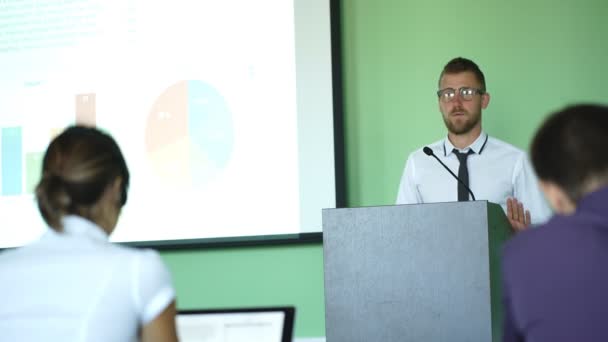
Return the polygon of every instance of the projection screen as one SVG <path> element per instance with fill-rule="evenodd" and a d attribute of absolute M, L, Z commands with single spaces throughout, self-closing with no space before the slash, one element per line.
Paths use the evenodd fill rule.
<path fill-rule="evenodd" d="M 40 177 L 43 154 L 50 140 L 71 124 L 93 125 L 111 134 L 121 146 L 131 173 L 129 197 L 111 241 L 158 245 L 190 243 L 206 239 L 286 236 L 321 232 L 321 208 L 337 207 L 340 167 L 336 167 L 335 125 L 333 94 L 337 85 L 332 76 L 332 28 L 330 0 L 223 0 L 189 1 L 22 0 L 0 2 L 0 194 L 0 247 L 20 246 L 39 237 L 47 229 L 35 205 L 34 189 Z"/>

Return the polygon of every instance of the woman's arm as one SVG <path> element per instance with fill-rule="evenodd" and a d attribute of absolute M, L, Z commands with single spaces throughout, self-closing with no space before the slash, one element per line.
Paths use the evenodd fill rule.
<path fill-rule="evenodd" d="M 177 342 L 178 340 L 175 318 L 176 316 L 176 308 L 175 301 L 172 301 L 157 317 L 147 324 L 143 326 L 141 332 L 142 342 Z"/>

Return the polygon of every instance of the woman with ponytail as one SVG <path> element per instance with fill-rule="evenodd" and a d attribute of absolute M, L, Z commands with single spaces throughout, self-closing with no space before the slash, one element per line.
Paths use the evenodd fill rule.
<path fill-rule="evenodd" d="M 141 250 L 108 243 L 108 236 L 113 232 L 122 208 L 126 204 L 129 181 L 129 171 L 119 147 L 112 137 L 94 128 L 74 126 L 67 129 L 51 142 L 44 157 L 42 176 L 35 193 L 40 212 L 50 229 L 37 241 L 25 247 L 0 253 L 0 341 L 170 341 L 178 341 L 175 326 L 175 294 L 169 272 L 156 251 Z"/>

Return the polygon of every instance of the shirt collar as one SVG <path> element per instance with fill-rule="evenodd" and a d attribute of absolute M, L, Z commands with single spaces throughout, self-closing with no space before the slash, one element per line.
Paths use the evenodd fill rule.
<path fill-rule="evenodd" d="M 74 215 L 68 215 L 63 218 L 62 222 L 63 226 L 63 233 L 68 235 L 75 236 L 80 236 L 87 237 L 93 240 L 98 241 L 108 241 L 108 234 L 100 227 L 94 223 L 82 217 Z"/>
<path fill-rule="evenodd" d="M 444 152 L 444 157 L 450 155 L 455 148 L 461 152 L 465 152 L 470 149 L 477 154 L 481 154 L 486 144 L 488 139 L 488 135 L 483 131 L 482 131 L 478 138 L 470 145 L 463 149 L 457 149 L 450 141 L 447 136 L 444 140 L 444 146 L 443 144 Z"/>

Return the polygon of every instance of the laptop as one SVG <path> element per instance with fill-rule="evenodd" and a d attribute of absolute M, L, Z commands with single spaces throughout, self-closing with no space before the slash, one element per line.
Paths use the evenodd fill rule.
<path fill-rule="evenodd" d="M 292 342 L 295 312 L 295 307 L 285 306 L 287 307 L 259 307 L 192 310 L 180 310 L 177 315 L 176 323 L 179 337 L 181 342 Z"/>

